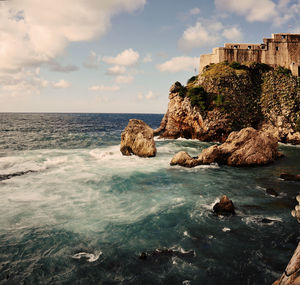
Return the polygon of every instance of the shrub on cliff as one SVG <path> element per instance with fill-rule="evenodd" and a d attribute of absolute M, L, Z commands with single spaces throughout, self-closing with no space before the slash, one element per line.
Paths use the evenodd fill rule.
<path fill-rule="evenodd" d="M 193 84 L 197 81 L 198 77 L 199 76 L 193 76 L 187 81 L 187 85 Z"/>
<path fill-rule="evenodd" d="M 207 107 L 207 104 L 208 94 L 202 86 L 196 86 L 198 87 L 193 87 L 188 89 L 187 92 L 187 97 L 190 99 L 192 107 L 197 106 L 203 111 L 205 111 Z"/>

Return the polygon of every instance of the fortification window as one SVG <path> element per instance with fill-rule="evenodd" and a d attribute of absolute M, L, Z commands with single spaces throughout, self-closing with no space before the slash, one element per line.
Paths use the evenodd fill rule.
<path fill-rule="evenodd" d="M 250 46 L 248 46 L 248 50 L 249 50 L 253 47 Z"/>
<path fill-rule="evenodd" d="M 237 49 L 238 47 L 238 45 L 234 45 L 234 49 Z"/>
<path fill-rule="evenodd" d="M 282 35 L 281 37 L 282 39 L 286 39 L 286 35 Z"/>
<path fill-rule="evenodd" d="M 279 49 L 278 45 L 277 47 L 276 45 L 276 51 L 280 50 Z"/>
<path fill-rule="evenodd" d="M 262 44 L 261 47 L 261 49 L 265 49 L 265 45 Z"/>

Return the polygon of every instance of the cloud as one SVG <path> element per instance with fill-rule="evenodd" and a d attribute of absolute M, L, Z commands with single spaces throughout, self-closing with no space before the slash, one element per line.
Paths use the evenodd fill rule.
<path fill-rule="evenodd" d="M 247 21 L 252 22 L 258 21 L 261 22 L 272 22 L 275 26 L 279 26 L 285 23 L 289 20 L 293 18 L 297 18 L 299 14 L 300 10 L 300 2 L 296 0 L 297 4 L 293 1 L 287 0 L 280 0 L 276 2 L 272 0 L 259 0 L 261 1 L 253 0 L 245 0 L 241 1 L 231 0 L 215 0 L 215 4 L 216 8 L 222 11 L 230 12 L 245 17 Z"/>
<path fill-rule="evenodd" d="M 109 67 L 106 73 L 108 75 L 122 75 L 126 73 L 126 68 L 123 66 L 116 65 L 116 66 Z"/>
<path fill-rule="evenodd" d="M 96 86 L 92 86 L 88 89 L 91 91 L 107 91 L 114 92 L 120 90 L 120 87 L 118 86 L 110 86 L 98 85 L 94 85 Z"/>
<path fill-rule="evenodd" d="M 196 68 L 198 68 L 199 62 L 199 58 L 197 57 L 191 57 L 184 56 L 180 57 L 175 57 L 161 64 L 157 65 L 157 69 L 162 72 L 173 72 L 171 73 L 182 71 L 192 71 Z"/>
<path fill-rule="evenodd" d="M 184 32 L 178 43 L 180 48 L 184 50 L 190 50 L 196 48 L 207 46 L 214 46 L 219 43 L 225 40 L 238 41 L 242 40 L 243 36 L 242 32 L 239 27 L 235 26 L 224 26 L 223 23 L 212 18 L 213 19 L 199 19 L 194 26 L 189 26 Z"/>
<path fill-rule="evenodd" d="M 85 67 L 89 69 L 98 69 L 100 62 L 101 59 L 100 58 L 94 51 L 91 51 L 88 57 L 83 64 L 84 66 Z"/>
<path fill-rule="evenodd" d="M 196 7 L 192 9 L 191 8 L 190 13 L 192 15 L 196 15 L 200 14 L 201 10 L 198 8 Z"/>
<path fill-rule="evenodd" d="M 71 85 L 71 83 L 62 79 L 62 80 L 59 81 L 55 83 L 53 83 L 53 86 L 56 88 L 63 88 L 61 89 L 69 88 Z"/>
<path fill-rule="evenodd" d="M 148 54 L 143 58 L 143 62 L 146 63 L 152 62 L 152 58 L 151 54 Z"/>
<path fill-rule="evenodd" d="M 118 65 L 125 66 L 131 66 L 136 65 L 139 59 L 139 53 L 130 48 L 125 50 L 114 57 L 108 56 L 103 57 L 103 61 L 108 64 Z"/>
<path fill-rule="evenodd" d="M 203 46 L 209 46 L 214 45 L 221 40 L 221 38 L 219 33 L 223 28 L 223 27 L 222 23 L 217 21 L 218 22 L 203 23 L 199 21 L 193 26 L 191 26 L 186 29 L 183 34 L 180 40 L 179 41 L 179 46 L 184 49 L 190 49 Z"/>
<path fill-rule="evenodd" d="M 35 0 L 15 0 L 13 1 L 0 1 L 0 40 L 1 44 L 0 53 L 0 72 L 5 74 L 21 72 L 23 70 L 30 70 L 52 61 L 57 57 L 63 55 L 66 48 L 70 43 L 75 42 L 91 41 L 104 35 L 110 29 L 110 20 L 112 16 L 122 12 L 132 12 L 144 6 L 147 0 L 100 0 L 81 1 L 65 0 L 58 5 L 56 1 L 50 0 L 37 1 Z"/>
<path fill-rule="evenodd" d="M 139 101 L 146 100 L 152 100 L 157 98 L 158 96 L 158 94 L 156 94 L 152 91 L 151 90 L 149 91 L 145 94 L 141 93 L 143 92 L 138 93 L 137 98 Z"/>
<path fill-rule="evenodd" d="M 64 66 L 60 64 L 55 60 L 52 60 L 48 62 L 48 65 L 51 71 L 58 72 L 68 73 L 70 72 L 77 71 L 79 68 L 77 66 L 73 65 L 68 65 Z"/>
<path fill-rule="evenodd" d="M 134 78 L 133 76 L 129 75 L 119 75 L 121 76 L 117 76 L 115 80 L 115 83 L 120 84 L 127 84 L 132 82 Z"/>
<path fill-rule="evenodd" d="M 241 41 L 243 39 L 243 35 L 239 28 L 235 27 L 231 27 L 233 28 L 224 29 L 223 34 L 222 32 L 223 37 L 227 39 L 227 40 L 236 41 Z"/>

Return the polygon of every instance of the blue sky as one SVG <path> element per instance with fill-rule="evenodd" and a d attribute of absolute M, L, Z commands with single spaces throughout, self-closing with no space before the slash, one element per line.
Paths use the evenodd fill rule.
<path fill-rule="evenodd" d="M 300 0 L 216 0 L 212 1 L 196 0 L 67 0 L 58 2 L 51 0 L 11 0 L 0 2 L 0 112 L 92 112 L 163 113 L 167 110 L 169 86 L 177 80 L 185 84 L 190 77 L 198 73 L 199 58 L 200 54 L 209 53 L 213 47 L 222 46 L 226 42 L 239 42 L 260 43 L 264 37 L 271 37 L 272 33 L 288 32 L 300 34 Z"/>

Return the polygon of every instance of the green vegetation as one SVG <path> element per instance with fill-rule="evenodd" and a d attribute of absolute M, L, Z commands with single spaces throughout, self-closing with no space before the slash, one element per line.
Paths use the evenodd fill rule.
<path fill-rule="evenodd" d="M 218 93 L 215 101 L 216 106 L 219 107 L 223 106 L 224 102 L 224 98 L 222 94 L 219 93 L 219 95 Z"/>
<path fill-rule="evenodd" d="M 247 70 L 248 68 L 248 67 L 238 62 L 233 62 L 229 64 L 230 67 L 237 70 Z"/>
<path fill-rule="evenodd" d="M 186 87 L 182 87 L 178 92 L 180 97 L 183 98 L 185 97 L 187 92 L 187 88 Z"/>
<path fill-rule="evenodd" d="M 287 75 L 291 75 L 291 70 L 287 68 L 285 68 L 281 66 L 280 65 L 277 69 L 276 67 L 276 71 L 281 74 Z"/>
<path fill-rule="evenodd" d="M 187 91 L 187 97 L 190 99 L 192 107 L 197 106 L 203 111 L 205 111 L 207 108 L 207 104 L 208 94 L 201 85 L 197 87 L 189 88 Z"/>
<path fill-rule="evenodd" d="M 196 82 L 198 78 L 198 76 L 193 76 L 187 81 L 187 85 L 192 84 Z"/>

